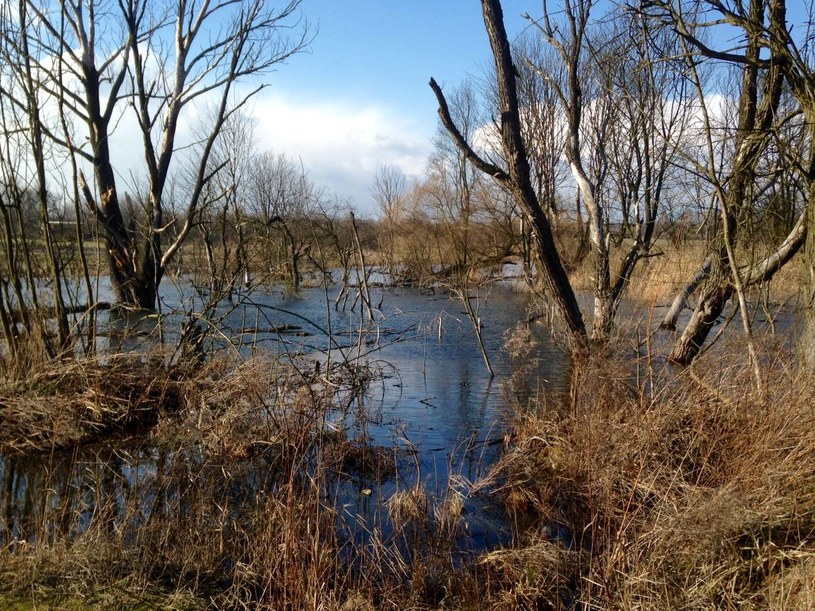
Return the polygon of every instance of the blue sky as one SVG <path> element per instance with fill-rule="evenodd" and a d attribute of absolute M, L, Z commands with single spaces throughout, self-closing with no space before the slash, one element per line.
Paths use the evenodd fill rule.
<path fill-rule="evenodd" d="M 479 77 L 492 59 L 479 4 L 473 0 L 303 0 L 302 11 L 317 34 L 309 52 L 295 56 L 270 77 L 271 87 L 254 103 L 259 147 L 301 158 L 314 181 L 339 197 L 351 198 L 359 209 L 367 214 L 373 210 L 369 193 L 377 168 L 384 164 L 399 166 L 409 175 L 420 176 L 437 127 L 436 101 L 427 83 L 432 75 L 445 87 L 456 87 L 469 73 Z M 540 10 L 538 1 L 507 0 L 503 3 L 508 32 L 512 38 L 529 24 L 520 17 L 522 12 Z"/>
<path fill-rule="evenodd" d="M 301 161 L 316 184 L 342 198 L 349 198 L 363 214 L 375 213 L 369 190 L 378 168 L 385 164 L 399 167 L 410 177 L 421 178 L 437 127 L 436 100 L 427 84 L 431 75 L 445 88 L 455 87 L 469 75 L 481 77 L 492 60 L 478 0 L 302 0 L 301 10 L 316 34 L 309 52 L 295 56 L 270 76 L 270 86 L 254 103 L 259 149 L 285 153 Z M 526 11 L 535 16 L 541 13 L 541 0 L 506 0 L 502 2 L 507 30 L 511 41 L 531 25 L 520 16 Z M 803 24 L 810 0 L 790 0 L 789 22 Z M 608 3 L 600 1 L 594 12 L 600 18 Z M 737 40 L 726 40 L 720 31 L 719 45 L 739 44 Z"/>
<path fill-rule="evenodd" d="M 329 90 L 336 95 L 360 101 L 372 99 L 413 111 L 418 103 L 432 110 L 435 106 L 427 82 L 432 73 L 438 80 L 458 82 L 468 71 L 480 73 L 484 63 L 491 58 L 479 2 L 458 0 L 304 0 L 302 8 L 317 30 L 311 55 L 293 61 L 282 87 L 321 94 Z M 527 24 L 519 15 L 537 2 L 515 0 L 503 2 L 510 32 L 516 32 Z"/>

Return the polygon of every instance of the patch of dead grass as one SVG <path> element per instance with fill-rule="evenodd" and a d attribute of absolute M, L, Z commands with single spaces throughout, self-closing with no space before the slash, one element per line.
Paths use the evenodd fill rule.
<path fill-rule="evenodd" d="M 652 393 L 635 382 L 624 359 L 598 358 L 577 368 L 570 403 L 563 411 L 552 410 L 522 417 L 516 432 L 516 446 L 503 459 L 494 475 L 511 510 L 536 517 L 518 547 L 484 557 L 500 586 L 494 595 L 497 601 L 511 600 L 550 608 L 568 608 L 575 604 L 596 608 L 636 609 L 715 608 L 801 608 L 812 597 L 812 562 L 815 547 L 815 379 L 788 362 L 768 363 L 765 373 L 771 382 L 767 397 L 752 392 L 748 367 L 731 353 L 725 371 L 702 361 L 693 377 L 682 371 L 667 376 Z"/>

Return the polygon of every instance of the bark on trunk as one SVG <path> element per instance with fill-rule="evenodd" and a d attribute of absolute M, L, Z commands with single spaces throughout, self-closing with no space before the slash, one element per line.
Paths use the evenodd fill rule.
<path fill-rule="evenodd" d="M 482 0 L 482 11 L 495 62 L 500 110 L 500 122 L 502 146 L 507 165 L 506 171 L 484 160 L 474 151 L 453 122 L 444 96 L 435 80 L 431 78 L 430 85 L 437 97 L 441 120 L 458 147 L 478 169 L 491 176 L 510 190 L 530 224 L 535 253 L 541 265 L 542 277 L 548 293 L 567 329 L 569 340 L 574 350 L 581 352 L 587 350 L 587 339 L 583 317 L 559 255 L 550 225 L 532 184 L 528 159 L 522 136 L 515 69 L 503 21 L 502 9 L 499 0 Z"/>
<path fill-rule="evenodd" d="M 152 310 L 156 308 L 157 290 L 163 270 L 155 264 L 151 252 L 145 253 L 139 265 L 137 249 L 137 238 L 124 221 L 119 202 L 112 167 L 109 162 L 104 162 L 97 154 L 95 173 L 97 187 L 101 194 L 99 203 L 97 204 L 84 177 L 80 174 L 80 186 L 88 207 L 95 212 L 97 220 L 103 230 L 111 278 L 111 283 L 117 305 L 140 309 Z M 147 249 L 156 248 L 159 237 L 155 236 L 152 243 L 143 245 Z M 97 150 L 107 151 L 107 145 Z"/>
<path fill-rule="evenodd" d="M 679 340 L 674 345 L 669 357 L 672 362 L 685 366 L 690 364 L 698 355 L 711 330 L 721 315 L 727 302 L 733 294 L 733 287 L 731 283 L 723 284 L 713 283 L 704 294 L 697 305 L 690 320 L 684 330 Z"/>
<path fill-rule="evenodd" d="M 692 316 L 679 340 L 675 343 L 669 358 L 674 362 L 681 365 L 689 365 L 699 353 L 712 328 L 720 317 L 728 300 L 732 297 L 735 289 L 731 273 L 719 281 L 710 283 L 696 307 Z M 815 220 L 811 215 L 812 206 L 808 206 L 790 233 L 774 252 L 755 264 L 742 267 L 739 271 L 745 288 L 759 283 L 768 281 L 801 249 L 811 232 L 808 228 Z"/>
<path fill-rule="evenodd" d="M 696 291 L 700 284 L 706 280 L 710 274 L 712 263 L 712 255 L 708 255 L 701 267 L 694 276 L 676 296 L 673 301 L 669 309 L 666 313 L 660 325 L 662 329 L 674 330 L 679 317 L 681 313 L 684 309 L 690 296 Z"/>

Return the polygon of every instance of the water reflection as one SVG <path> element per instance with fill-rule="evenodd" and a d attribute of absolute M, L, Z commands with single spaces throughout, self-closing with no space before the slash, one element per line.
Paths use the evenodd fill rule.
<path fill-rule="evenodd" d="M 315 375 L 341 360 L 363 364 L 378 373 L 368 389 L 334 425 L 349 439 L 361 440 L 368 447 L 392 449 L 393 468 L 385 478 L 359 469 L 337 474 L 324 491 L 326 504 L 341 508 L 336 517 L 349 538 L 355 540 L 389 528 L 384 503 L 396 493 L 421 483 L 431 497 L 447 496 L 452 477 L 475 482 L 496 459 L 502 448 L 506 397 L 501 388 L 512 372 L 502 348 L 505 331 L 526 317 L 527 297 L 499 284 L 479 303 L 484 342 L 497 374 L 494 380 L 485 370 L 472 328 L 460 303 L 440 295 L 427 295 L 413 289 L 373 289 L 372 302 L 380 305 L 374 321 L 368 321 L 358 307 L 353 311 L 335 311 L 336 290 L 307 290 L 295 298 L 276 292 L 256 292 L 236 305 L 224 302 L 209 312 L 207 317 L 224 332 L 213 335 L 213 343 L 248 356 L 260 350 L 314 364 Z M 0 505 L 3 509 L 0 536 L 4 545 L 39 537 L 52 541 L 72 538 L 92 528 L 117 531 L 125 544 L 145 534 L 156 520 L 190 516 L 190 527 L 200 528 L 208 514 L 220 514 L 218 522 L 250 520 L 259 498 L 277 493 L 282 482 L 278 456 L 268 453 L 228 461 L 197 447 L 155 447 L 148 436 L 46 457 L 0 457 Z M 102 314 L 99 346 L 107 350 L 141 351 L 163 341 L 172 346 L 190 312 L 202 308 L 206 298 L 189 285 L 181 285 L 163 295 L 164 313 L 158 316 Z M 465 510 L 468 538 L 476 549 L 505 539 L 509 529 L 482 499 L 469 499 Z M 553 391 L 566 386 L 567 368 L 563 354 L 553 345 L 545 329 L 536 325 L 533 332 L 540 364 L 533 374 L 547 381 Z"/>

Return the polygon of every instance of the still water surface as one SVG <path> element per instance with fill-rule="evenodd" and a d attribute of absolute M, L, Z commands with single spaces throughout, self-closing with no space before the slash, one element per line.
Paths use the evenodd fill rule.
<path fill-rule="evenodd" d="M 432 499 L 446 495 L 451 475 L 475 482 L 500 456 L 509 402 L 504 386 L 510 375 L 510 362 L 502 347 L 506 332 L 526 317 L 528 297 L 514 290 L 509 283 L 498 282 L 477 297 L 484 343 L 497 376 L 491 379 L 482 360 L 474 332 L 461 304 L 441 292 L 428 294 L 417 289 L 373 289 L 371 301 L 376 308 L 373 323 L 367 320 L 359 302 L 352 311 L 353 293 L 344 311 L 333 308 L 337 290 L 306 289 L 298 297 L 287 297 L 278 291 L 255 291 L 238 306 L 222 303 L 208 315 L 221 327 L 235 350 L 245 355 L 260 349 L 282 356 L 294 354 L 319 368 L 328 360 L 359 359 L 378 373 L 363 399 L 365 417 L 348 420 L 348 437 L 363 437 L 372 446 L 399 449 L 396 473 L 379 481 L 371 481 L 363 474 L 338 481 L 329 494 L 338 506 L 342 529 L 351 540 L 363 539 L 375 529 L 388 530 L 388 517 L 383 504 L 396 492 L 421 483 Z M 155 512 L 165 512 L 184 495 L 183 486 L 204 485 L 229 498 L 230 506 L 238 507 L 263 493 L 274 493 L 277 483 L 261 464 L 246 463 L 221 482 L 218 465 L 206 464 L 206 472 L 195 471 L 204 462 L 196 448 L 178 448 L 170 452 L 151 446 L 148 435 L 47 456 L 0 457 L 0 544 L 33 538 L 35 532 L 54 540 L 77 535 L 98 519 L 114 519 L 117 513 L 142 516 L 126 525 L 135 532 Z M 471 497 L 465 506 L 466 548 L 478 551 L 508 540 L 512 531 L 506 519 L 485 497 Z M 108 319 L 106 313 L 100 321 L 100 345 L 107 349 L 141 350 L 160 341 L 155 318 L 138 320 Z M 542 326 L 532 324 L 538 362 L 531 384 L 541 380 L 551 393 L 566 387 L 568 361 Z M 206 297 L 187 284 L 164 289 L 163 312 L 200 311 Z M 163 319 L 161 341 L 173 342 L 184 315 L 170 314 Z M 172 476 L 180 471 L 197 474 L 183 485 Z"/>

